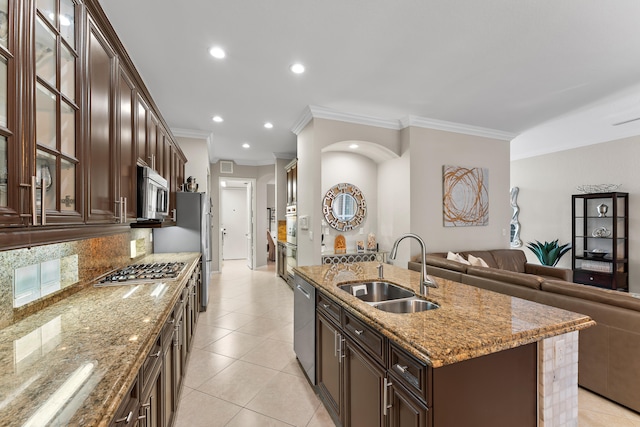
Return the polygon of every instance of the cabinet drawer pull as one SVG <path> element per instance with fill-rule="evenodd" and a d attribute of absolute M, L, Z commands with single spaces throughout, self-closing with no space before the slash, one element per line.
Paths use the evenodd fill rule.
<path fill-rule="evenodd" d="M 116 423 L 122 423 L 129 424 L 130 420 L 131 421 L 133 414 L 133 413 L 131 410 L 126 417 L 121 418 L 114 421 Z"/>
<path fill-rule="evenodd" d="M 405 366 L 397 364 L 395 366 L 402 374 L 407 373 L 408 366 L 405 365 Z"/>
<path fill-rule="evenodd" d="M 330 307 L 330 305 L 328 304 L 323 303 L 321 304 L 324 309 L 329 309 Z"/>
<path fill-rule="evenodd" d="M 149 357 L 153 357 L 156 358 L 160 357 L 161 353 L 161 350 L 159 350 L 155 353 L 153 353 L 149 355 Z"/>
<path fill-rule="evenodd" d="M 360 330 L 356 329 L 353 331 L 359 336 L 361 336 L 364 332 L 364 330 Z"/>

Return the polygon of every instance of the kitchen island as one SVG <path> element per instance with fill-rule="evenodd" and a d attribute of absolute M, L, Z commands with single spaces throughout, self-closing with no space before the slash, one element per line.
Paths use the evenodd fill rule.
<path fill-rule="evenodd" d="M 152 281 L 145 284 L 97 287 L 90 286 L 0 331 L 0 362 L 4 368 L 0 376 L 0 423 L 4 426 L 33 426 L 56 425 L 95 426 L 118 425 L 115 421 L 122 409 L 127 411 L 122 418 L 128 418 L 134 425 L 139 416 L 153 418 L 154 422 L 167 421 L 173 408 L 156 406 L 160 396 L 154 395 L 154 402 L 148 407 L 144 406 L 145 396 L 161 391 L 166 384 L 170 384 L 175 394 L 171 397 L 177 400 L 176 382 L 168 379 L 174 366 L 180 369 L 177 373 L 183 372 L 183 366 L 178 365 L 181 355 L 173 352 L 174 343 L 186 352 L 185 333 L 175 327 L 185 325 L 188 319 L 179 317 L 188 314 L 184 309 L 188 304 L 184 299 L 189 297 L 185 289 L 196 292 L 193 281 L 199 267 L 200 253 L 151 254 L 137 262 L 142 263 L 169 262 L 185 262 L 185 266 L 177 278 Z M 169 366 L 166 361 L 176 362 Z"/>
<path fill-rule="evenodd" d="M 506 425 L 510 422 L 533 426 L 570 425 L 571 419 L 577 419 L 577 332 L 595 323 L 587 316 L 539 304 L 450 281 L 437 279 L 438 288 L 430 289 L 427 299 L 440 305 L 437 309 L 408 314 L 399 314 L 384 312 L 335 286 L 344 283 L 378 279 L 377 262 L 332 265 L 299 267 L 295 270 L 297 279 L 306 281 L 317 289 L 316 364 L 319 391 L 334 418 L 346 425 L 355 425 L 363 414 L 353 414 L 360 404 L 361 395 L 369 390 L 375 399 L 379 397 L 380 415 L 367 422 L 371 425 L 384 424 L 384 417 L 390 417 L 389 425 L 409 425 L 405 421 L 411 419 L 411 425 L 431 426 L 452 425 Z M 420 273 L 384 264 L 384 280 L 418 292 Z M 338 354 L 336 375 L 332 370 L 332 353 Z M 355 388 L 352 379 L 369 386 Z"/>

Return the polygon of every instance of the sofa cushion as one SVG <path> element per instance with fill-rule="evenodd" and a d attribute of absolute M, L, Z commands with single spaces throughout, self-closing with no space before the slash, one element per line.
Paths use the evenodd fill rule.
<path fill-rule="evenodd" d="M 540 264 L 526 263 L 525 266 L 525 272 L 529 274 L 534 274 L 541 277 L 545 279 L 558 280 L 562 280 L 570 282 L 573 282 L 573 270 L 565 268 L 554 267 L 541 265 Z"/>
<path fill-rule="evenodd" d="M 525 273 L 526 256 L 522 250 L 512 249 L 499 249 L 493 250 L 491 252 L 499 269 L 521 273 Z"/>
<path fill-rule="evenodd" d="M 482 277 L 503 282 L 527 287 L 538 290 L 541 289 L 542 278 L 534 275 L 496 269 L 471 266 L 467 268 L 467 274 L 475 276 Z"/>
<path fill-rule="evenodd" d="M 607 304 L 636 311 L 640 311 L 640 299 L 632 296 L 628 294 L 610 290 L 592 287 L 588 285 L 577 284 L 559 280 L 544 280 L 541 289 L 548 292 L 551 292 Z"/>
<path fill-rule="evenodd" d="M 456 261 L 451 261 L 447 259 L 437 255 L 427 255 L 426 258 L 427 262 L 427 266 L 432 265 L 442 268 L 457 271 L 464 273 L 466 272 L 468 266 L 460 263 Z"/>

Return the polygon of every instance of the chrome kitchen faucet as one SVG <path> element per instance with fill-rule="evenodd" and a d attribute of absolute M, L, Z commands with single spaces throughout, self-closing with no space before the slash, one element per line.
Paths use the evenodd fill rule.
<path fill-rule="evenodd" d="M 428 276 L 426 266 L 426 245 L 422 238 L 415 234 L 411 233 L 407 233 L 398 238 L 394 243 L 391 250 L 389 258 L 394 261 L 397 255 L 398 246 L 401 241 L 406 238 L 412 238 L 418 241 L 421 247 L 421 253 L 422 271 L 420 289 L 420 293 L 425 296 L 428 295 L 428 288 L 438 288 L 437 284 Z"/>

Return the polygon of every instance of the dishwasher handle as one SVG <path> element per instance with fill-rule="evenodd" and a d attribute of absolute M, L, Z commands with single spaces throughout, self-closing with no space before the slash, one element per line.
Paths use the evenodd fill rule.
<path fill-rule="evenodd" d="M 298 290 L 303 293 L 303 294 L 307 299 L 311 299 L 311 296 L 309 292 L 304 289 L 298 284 L 299 285 L 296 285 L 297 290 Z"/>

